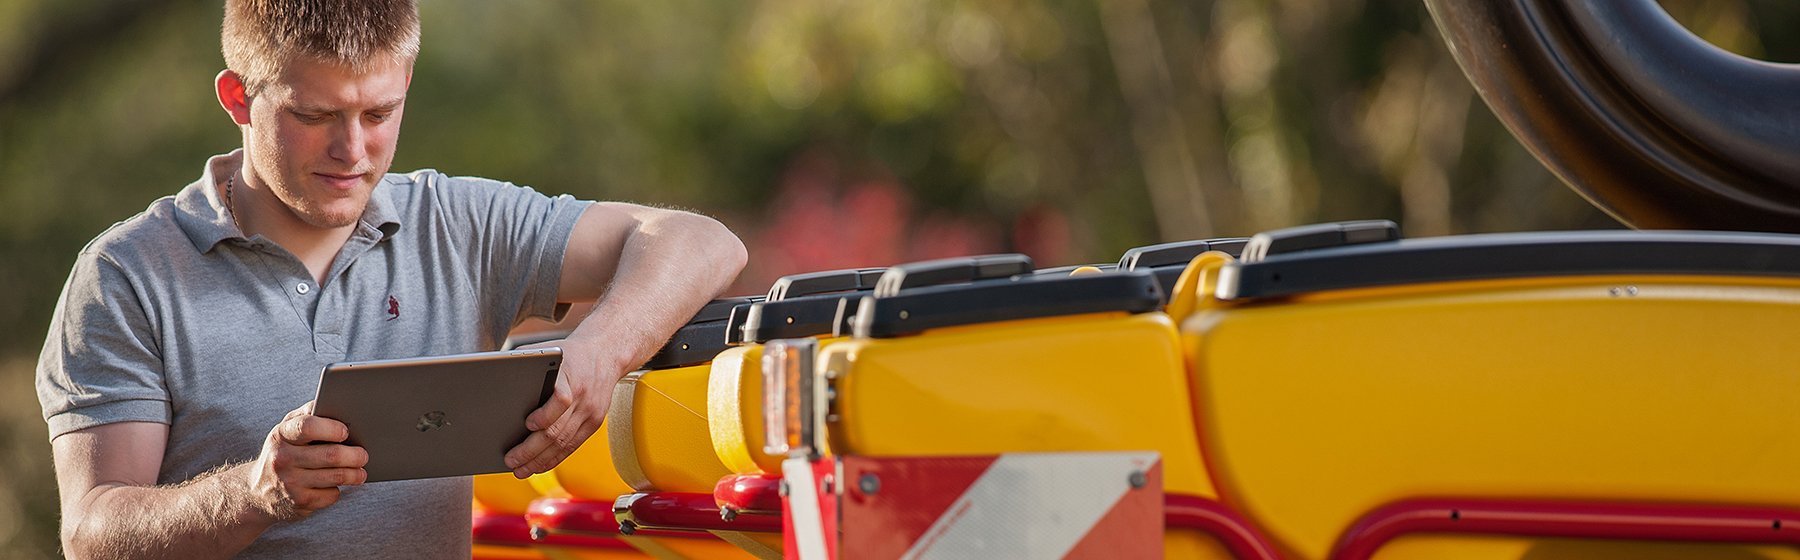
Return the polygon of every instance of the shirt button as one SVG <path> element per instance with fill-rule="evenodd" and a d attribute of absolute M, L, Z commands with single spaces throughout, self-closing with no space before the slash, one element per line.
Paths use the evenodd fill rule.
<path fill-rule="evenodd" d="M 310 287 L 306 282 L 302 282 L 297 284 L 295 288 L 298 294 L 304 295 L 310 293 Z"/>

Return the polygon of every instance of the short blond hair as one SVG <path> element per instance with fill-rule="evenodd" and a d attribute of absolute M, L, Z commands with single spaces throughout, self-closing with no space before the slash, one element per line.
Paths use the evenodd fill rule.
<path fill-rule="evenodd" d="M 408 63 L 417 57 L 420 34 L 417 7 L 414 0 L 226 0 L 221 34 L 222 50 L 228 68 L 239 75 L 252 95 L 268 84 L 279 72 L 283 64 L 300 57 L 336 64 L 360 71 L 381 56 Z"/>

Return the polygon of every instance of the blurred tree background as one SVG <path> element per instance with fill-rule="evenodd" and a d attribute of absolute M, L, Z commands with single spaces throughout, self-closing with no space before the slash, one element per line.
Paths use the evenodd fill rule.
<path fill-rule="evenodd" d="M 542 1 L 423 0 L 424 37 L 395 170 L 433 167 L 449 173 L 493 177 L 577 196 L 691 208 L 718 217 L 746 239 L 752 262 L 734 291 L 755 294 L 780 274 L 994 251 L 1028 252 L 1043 266 L 1112 261 L 1127 247 L 1340 219 L 1389 218 L 1415 237 L 1469 232 L 1619 227 L 1553 178 L 1513 140 L 1475 96 L 1418 1 L 1409 0 L 790 0 Z M 0 285 L 0 471 L 0 557 L 55 557 L 57 494 L 31 377 L 48 318 L 75 254 L 95 234 L 196 178 L 204 159 L 240 144 L 212 95 L 212 77 L 221 67 L 218 0 L 0 0 Z M 1800 6 L 1786 2 L 1685 0 L 1664 5 L 1703 38 L 1744 55 L 1793 61 Z"/>

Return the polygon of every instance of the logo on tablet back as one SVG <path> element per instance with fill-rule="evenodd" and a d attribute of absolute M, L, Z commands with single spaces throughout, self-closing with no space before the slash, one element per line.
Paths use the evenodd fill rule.
<path fill-rule="evenodd" d="M 425 432 L 435 428 L 444 428 L 452 425 L 446 419 L 445 413 L 438 411 L 432 411 L 422 415 L 416 427 L 418 431 Z"/>

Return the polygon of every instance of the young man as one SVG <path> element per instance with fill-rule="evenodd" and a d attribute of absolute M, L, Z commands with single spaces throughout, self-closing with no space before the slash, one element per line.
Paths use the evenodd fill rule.
<path fill-rule="evenodd" d="M 409 0 L 228 0 L 222 34 L 227 67 L 215 80 L 219 102 L 242 133 L 243 149 L 209 159 L 199 180 L 100 235 L 80 255 L 59 303 L 38 367 L 38 391 L 50 429 L 62 501 L 64 551 L 72 557 L 465 557 L 469 553 L 470 481 L 460 478 L 362 485 L 367 452 L 344 444 L 345 425 L 309 414 L 320 367 L 337 361 L 445 354 L 495 349 L 511 327 L 528 317 L 558 316 L 570 301 L 600 300 L 565 342 L 563 372 L 550 403 L 528 416 L 529 438 L 505 456 L 517 477 L 547 471 L 594 432 L 604 417 L 615 379 L 644 360 L 689 316 L 730 282 L 746 260 L 743 245 L 716 221 L 692 214 L 617 203 L 588 203 L 482 179 L 450 177 L 430 170 L 389 175 L 420 33 L 415 5 Z"/>

